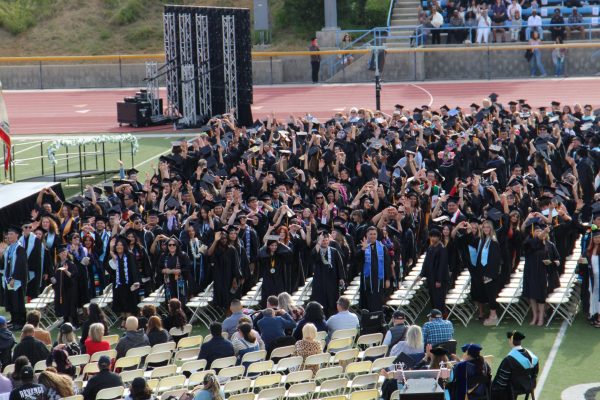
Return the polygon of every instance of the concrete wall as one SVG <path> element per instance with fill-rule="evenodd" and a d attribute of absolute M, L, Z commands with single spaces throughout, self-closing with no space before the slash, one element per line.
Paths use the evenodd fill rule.
<path fill-rule="evenodd" d="M 524 59 L 524 50 L 519 51 L 465 52 L 445 52 L 406 54 L 387 54 L 382 76 L 386 82 L 405 81 L 480 79 L 511 78 L 530 77 L 529 63 Z M 110 88 L 119 87 L 144 87 L 145 64 L 103 64 L 45 65 L 28 65 L 0 66 L 0 76 L 4 89 Z M 260 85 L 291 83 L 311 83 L 311 69 L 309 57 L 287 57 L 278 59 L 257 59 L 253 61 L 253 84 Z M 368 70 L 369 55 L 364 55 L 356 58 L 355 62 L 343 68 L 338 68 L 331 77 L 324 56 L 320 74 L 320 82 L 339 83 L 372 82 L 375 74 Z M 600 57 L 593 57 L 594 49 L 570 49 L 567 54 L 566 73 L 570 76 L 593 76 L 600 71 Z M 553 76 L 554 70 L 551 59 L 551 50 L 543 50 L 542 58 L 547 74 Z M 164 77 L 159 84 L 164 86 Z"/>

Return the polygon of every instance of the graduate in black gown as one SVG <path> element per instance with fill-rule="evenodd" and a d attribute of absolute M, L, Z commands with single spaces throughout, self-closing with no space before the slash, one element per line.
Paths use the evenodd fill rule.
<path fill-rule="evenodd" d="M 447 251 L 441 241 L 441 231 L 434 227 L 429 231 L 430 243 L 429 248 L 427 249 L 421 272 L 419 276 L 427 279 L 427 285 L 430 298 L 433 308 L 440 310 L 444 315 L 446 312 L 445 299 L 448 288 L 449 276 L 448 256 Z"/>
<path fill-rule="evenodd" d="M 27 284 L 28 274 L 27 254 L 25 248 L 20 245 L 18 241 L 21 230 L 19 227 L 10 227 L 6 234 L 7 243 L 0 243 L 0 254 L 2 257 L 0 266 L 2 269 L 1 282 L 3 297 L 3 304 L 5 308 L 11 315 L 11 321 L 14 330 L 20 330 L 25 323 L 26 310 L 25 307 L 25 293 Z"/>
<path fill-rule="evenodd" d="M 485 361 L 481 354 L 482 347 L 478 344 L 470 343 L 461 347 L 464 354 L 462 360 L 456 364 L 452 368 L 450 377 L 448 381 L 447 390 L 451 400 L 488 400 L 487 395 L 491 386 L 491 368 Z"/>
<path fill-rule="evenodd" d="M 521 346 L 521 342 L 526 336 L 522 333 L 517 331 L 507 332 L 507 336 L 512 351 L 501 361 L 492 384 L 492 399 L 497 400 L 512 400 L 516 399 L 518 395 L 527 394 L 531 397 L 536 386 L 536 381 L 539 370 L 539 364 L 537 356 L 530 351 Z"/>
<path fill-rule="evenodd" d="M 549 278 L 552 273 L 556 273 L 556 269 L 560 263 L 558 252 L 553 243 L 548 240 L 550 228 L 537 218 L 530 214 L 522 226 L 524 231 L 533 229 L 533 235 L 528 235 L 524 241 L 524 247 L 525 260 L 524 273 L 523 296 L 529 299 L 533 314 L 531 325 L 543 326 L 545 313 L 545 303 L 549 293 L 555 288 L 548 286 Z"/>
<path fill-rule="evenodd" d="M 358 262 L 361 267 L 360 300 L 360 305 L 361 309 L 366 309 L 373 312 L 382 310 L 384 303 L 385 290 L 390 288 L 392 275 L 391 264 L 391 259 L 384 246 L 381 242 L 377 240 L 378 233 L 376 227 L 371 227 L 367 229 L 365 237 L 361 240 L 361 250 L 359 253 Z"/>
<path fill-rule="evenodd" d="M 277 296 L 286 290 L 286 277 L 287 271 L 292 255 L 292 250 L 283 244 L 278 242 L 278 237 L 267 236 L 267 244 L 259 249 L 258 260 L 260 273 L 263 279 L 261 293 L 261 306 L 266 306 L 267 298 L 272 295 Z"/>
<path fill-rule="evenodd" d="M 340 292 L 344 285 L 345 281 L 344 267 L 341 255 L 338 251 L 330 245 L 331 238 L 329 232 L 324 232 L 318 237 L 317 245 L 312 252 L 314 274 L 312 284 L 312 288 L 311 301 L 315 301 L 322 305 L 325 313 L 326 317 L 336 313 L 336 307 L 337 301 L 340 296 Z"/>
<path fill-rule="evenodd" d="M 154 275 L 149 256 L 146 250 L 142 245 L 142 241 L 134 229 L 128 229 L 126 232 L 126 236 L 129 245 L 128 247 L 129 251 L 134 257 L 138 270 L 138 274 L 141 286 L 139 290 L 139 296 L 143 298 L 151 294 L 154 289 L 154 283 L 153 279 Z"/>
<path fill-rule="evenodd" d="M 167 243 L 167 251 L 161 255 L 158 263 L 159 273 L 163 276 L 165 291 L 165 299 L 168 303 L 169 299 L 177 298 L 184 306 L 189 298 L 189 291 L 188 282 L 190 279 L 190 260 L 186 253 L 181 250 L 181 244 L 177 238 L 171 236 Z"/>
<path fill-rule="evenodd" d="M 123 318 L 123 327 L 127 316 L 137 314 L 139 299 L 138 290 L 140 286 L 140 280 L 138 274 L 138 269 L 133 256 L 128 250 L 128 243 L 127 239 L 121 236 L 111 239 L 111 248 L 110 252 L 111 258 L 108 263 L 110 268 L 114 271 L 113 312 L 120 314 Z"/>
<path fill-rule="evenodd" d="M 22 235 L 19 239 L 21 246 L 25 248 L 28 260 L 28 276 L 26 292 L 26 296 L 31 299 L 38 297 L 40 290 L 43 273 L 42 256 L 43 247 L 41 240 L 37 238 L 33 232 L 31 221 L 27 221 L 22 226 Z"/>
<path fill-rule="evenodd" d="M 80 234 L 77 231 L 69 235 L 69 244 L 67 245 L 67 249 L 71 257 L 71 260 L 77 269 L 78 280 L 76 281 L 77 285 L 77 292 L 78 294 L 77 307 L 81 308 L 90 301 L 89 284 L 88 267 L 91 262 L 87 249 L 83 246 Z"/>
<path fill-rule="evenodd" d="M 237 281 L 241 278 L 240 261 L 235 248 L 229 244 L 229 242 L 226 229 L 221 229 L 215 233 L 215 238 L 207 253 L 211 260 L 211 274 L 213 278 L 214 290 L 213 301 L 215 305 L 223 308 L 227 308 L 232 298 L 232 292 L 237 291 Z M 263 292 L 264 290 L 264 282 L 263 284 Z"/>
<path fill-rule="evenodd" d="M 74 325 L 78 325 L 77 314 L 77 305 L 79 299 L 78 288 L 78 281 L 80 278 L 78 274 L 78 269 L 72 261 L 71 256 L 66 245 L 59 245 L 57 249 L 59 258 L 54 275 L 51 279 L 55 295 L 54 303 L 57 316 L 63 317 L 64 322 L 69 322 Z"/>
<path fill-rule="evenodd" d="M 251 279 L 249 264 L 249 259 L 245 249 L 238 237 L 239 232 L 239 228 L 235 226 L 229 226 L 227 229 L 227 234 L 229 243 L 235 250 L 236 259 L 235 263 L 239 265 L 238 270 L 240 275 L 235 278 L 232 282 L 232 295 L 240 299 L 245 293 L 243 290 L 244 281 Z M 233 290 L 237 291 L 233 294 Z"/>

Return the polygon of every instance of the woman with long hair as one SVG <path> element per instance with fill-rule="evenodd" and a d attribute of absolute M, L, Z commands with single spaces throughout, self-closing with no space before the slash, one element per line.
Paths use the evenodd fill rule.
<path fill-rule="evenodd" d="M 163 328 L 161 319 L 157 316 L 151 316 L 148 321 L 146 331 L 151 347 L 152 346 L 170 341 L 171 338 L 169 332 Z"/>
<path fill-rule="evenodd" d="M 104 325 L 100 323 L 95 323 L 90 326 L 89 331 L 89 336 L 84 342 L 86 353 L 91 356 L 97 352 L 110 350 L 110 343 L 104 339 L 105 329 Z"/>
<path fill-rule="evenodd" d="M 81 330 L 81 334 L 80 343 L 83 345 L 88 337 L 89 331 L 92 324 L 98 323 L 104 325 L 104 330 L 103 335 L 109 335 L 109 327 L 107 318 L 104 313 L 96 303 L 90 303 L 90 304 L 87 310 L 88 316 L 87 320 L 82 323 Z"/>
<path fill-rule="evenodd" d="M 451 400 L 463 400 L 467 398 L 478 398 L 485 399 L 488 392 L 491 381 L 491 368 L 480 354 L 482 347 L 477 344 L 470 343 L 462 346 L 463 356 L 462 361 L 455 364 L 451 372 L 448 382 L 447 390 Z"/>
<path fill-rule="evenodd" d="M 81 354 L 81 347 L 79 346 L 78 339 L 74 331 L 74 327 L 69 323 L 64 323 L 60 327 L 56 342 L 55 342 L 53 347 L 63 345 L 66 351 L 69 356 L 73 355 L 77 355 Z"/>
<path fill-rule="evenodd" d="M 411 325 L 408 329 L 406 334 L 406 338 L 404 341 L 400 341 L 392 347 L 390 352 L 390 356 L 397 356 L 402 353 L 403 353 L 411 357 L 417 362 L 423 359 L 424 355 L 423 348 L 423 339 L 421 327 L 417 325 Z"/>
<path fill-rule="evenodd" d="M 310 355 L 318 354 L 322 353 L 323 349 L 321 344 L 319 340 L 317 340 L 317 329 L 314 324 L 308 323 L 303 326 L 302 331 L 302 339 L 298 340 L 295 345 L 295 350 L 294 354 L 303 357 L 304 362 Z M 314 372 L 312 373 L 316 373 L 319 368 L 318 366 L 308 366 Z"/>
<path fill-rule="evenodd" d="M 294 321 L 299 321 L 304 315 L 304 308 L 296 305 L 293 299 L 290 294 L 286 292 L 283 292 L 278 295 L 278 304 L 279 308 L 287 312 L 291 316 Z"/>
<path fill-rule="evenodd" d="M 257 341 L 259 345 L 259 350 L 264 350 L 265 348 L 264 342 L 261 337 L 260 333 L 254 329 L 252 329 L 251 332 L 253 336 L 257 338 Z M 245 324 L 249 324 L 252 328 L 252 319 L 248 316 L 243 315 L 239 320 L 238 323 L 238 329 L 241 325 Z M 236 340 L 243 338 L 243 334 L 237 329 L 230 338 L 230 340 L 232 343 Z"/>
<path fill-rule="evenodd" d="M 132 254 L 138 269 L 138 274 L 141 286 L 139 292 L 139 296 L 142 298 L 148 296 L 154 289 L 154 275 L 149 256 L 146 250 L 142 244 L 136 230 L 130 227 L 125 233 L 128 243 L 128 251 Z"/>
<path fill-rule="evenodd" d="M 85 249 L 90 260 L 87 266 L 87 273 L 89 282 L 88 285 L 88 294 L 89 298 L 92 298 L 100 296 L 105 286 L 104 277 L 104 269 L 95 253 L 95 237 L 88 233 L 83 236 L 82 242 Z"/>
<path fill-rule="evenodd" d="M 151 316 L 156 316 L 157 314 L 156 306 L 155 306 L 151 304 L 147 304 L 142 307 L 141 314 L 142 315 L 138 317 L 138 329 L 146 330 L 147 325 L 149 320 Z"/>
<path fill-rule="evenodd" d="M 134 256 L 128 250 L 129 245 L 127 239 L 121 236 L 119 236 L 111 240 L 110 251 L 111 258 L 108 263 L 110 267 L 114 272 L 114 286 L 113 295 L 114 299 L 112 307 L 114 312 L 121 315 L 122 319 L 122 327 L 124 327 L 126 318 L 131 315 L 137 315 L 138 311 L 137 305 L 139 301 L 138 290 L 140 286 L 140 280 L 137 267 Z"/>
<path fill-rule="evenodd" d="M 187 318 L 182 308 L 182 303 L 176 298 L 169 300 L 168 307 L 168 314 L 163 319 L 163 324 L 165 329 L 169 330 L 173 328 L 183 329 L 187 323 Z"/>
<path fill-rule="evenodd" d="M 165 290 L 165 297 L 167 302 L 174 298 L 179 300 L 181 304 L 185 304 L 189 297 L 189 291 L 188 284 L 190 269 L 190 260 L 186 253 L 182 251 L 180 241 L 175 237 L 170 237 L 167 243 L 167 251 L 161 255 L 158 263 L 159 275 L 163 277 Z"/>
<path fill-rule="evenodd" d="M 156 398 L 153 394 L 152 390 L 148 385 L 146 381 L 143 377 L 136 377 L 132 382 L 130 387 L 130 391 L 129 395 L 124 400 L 150 400 Z"/>
<path fill-rule="evenodd" d="M 27 356 L 20 356 L 15 359 L 14 364 L 14 369 L 13 373 L 9 377 L 10 381 L 11 379 L 13 389 L 19 388 L 22 384 L 21 374 L 21 370 L 26 366 L 31 366 L 29 360 Z"/>
<path fill-rule="evenodd" d="M 38 377 L 38 383 L 43 385 L 45 387 L 44 400 L 56 400 L 72 396 L 75 394 L 73 384 L 73 380 L 67 375 L 46 370 L 40 373 Z"/>
<path fill-rule="evenodd" d="M 71 363 L 68 358 L 69 354 L 67 353 L 66 346 L 62 344 L 60 344 L 53 349 L 50 357 L 46 361 L 47 366 L 52 366 L 54 365 L 58 373 L 66 375 L 72 378 L 74 378 L 76 374 L 76 369 Z"/>
<path fill-rule="evenodd" d="M 302 340 L 303 328 L 305 324 L 311 323 L 316 327 L 318 331 L 327 331 L 327 326 L 324 313 L 323 308 L 319 303 L 312 301 L 307 304 L 304 317 L 298 322 L 296 327 L 293 332 L 293 337 L 297 340 Z"/>
<path fill-rule="evenodd" d="M 254 335 L 252 327 L 249 323 L 243 323 L 238 326 L 238 330 L 239 334 L 236 339 L 232 341 L 234 349 L 235 354 L 238 358 L 238 365 L 240 364 L 243 357 L 246 353 L 254 352 L 260 350 L 260 346 L 257 337 Z M 245 368 L 249 365 L 244 365 Z"/>
<path fill-rule="evenodd" d="M 589 315 L 592 320 L 593 327 L 600 328 L 600 229 L 596 229 L 592 231 L 592 239 L 591 239 L 586 253 L 588 264 L 590 285 L 589 283 L 589 290 L 590 302 Z"/>
<path fill-rule="evenodd" d="M 477 252 L 477 259 L 476 270 L 481 272 L 480 276 L 476 273 L 478 279 L 476 283 L 482 291 L 477 293 L 478 298 L 481 300 L 478 305 L 481 316 L 484 303 L 489 304 L 490 310 L 489 317 L 482 322 L 486 326 L 496 326 L 498 319 L 496 311 L 498 306 L 496 300 L 499 289 L 500 283 L 499 279 L 502 266 L 502 257 L 500 245 L 497 239 L 493 224 L 490 220 L 486 220 L 481 225 L 481 232 Z M 473 286 L 473 279 L 471 284 Z"/>
<path fill-rule="evenodd" d="M 57 250 L 59 258 L 54 275 L 51 279 L 54 291 L 54 305 L 57 316 L 62 317 L 65 322 L 77 323 L 78 284 L 77 280 L 79 280 L 78 269 L 73 262 L 66 246 L 60 245 Z"/>
<path fill-rule="evenodd" d="M 220 387 L 217 377 L 213 373 L 209 373 L 204 376 L 202 389 L 196 392 L 193 400 L 225 400 L 225 395 L 223 391 Z"/>

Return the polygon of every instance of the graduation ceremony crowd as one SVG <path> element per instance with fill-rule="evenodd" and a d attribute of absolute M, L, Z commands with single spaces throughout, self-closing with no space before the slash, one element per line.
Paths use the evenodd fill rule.
<path fill-rule="evenodd" d="M 398 104 L 392 114 L 354 107 L 323 122 L 310 115 L 278 119 L 272 116 L 240 128 L 231 114 L 214 117 L 195 139 L 172 142 L 171 154 L 160 157 L 153 173 L 142 176 L 136 169 L 122 170 L 120 178 L 101 187 L 88 187 L 82 195 L 64 202 L 50 189 L 40 192 L 34 208 L 21 225 L 8 228 L 0 245 L 1 301 L 11 319 L 0 317 L 0 353 L 2 368 L 13 363 L 15 372 L 0 380 L 0 391 L 13 400 L 73 396 L 75 373 L 66 356 L 111 349 L 102 338 L 110 332 L 107 319 L 97 305 L 82 307 L 112 283 L 114 312 L 125 332 L 117 345 L 117 359 L 131 348 L 170 341 L 169 328 L 183 328 L 191 314 L 185 303 L 211 288 L 213 304 L 226 318 L 209 326 L 213 339 L 201 346 L 199 358 L 208 360 L 265 349 L 270 353 L 277 347 L 293 345 L 303 358 L 323 351 L 316 332 L 355 328 L 361 333 L 361 314 L 384 312 L 390 324 L 382 344 L 408 368 L 438 369 L 449 361 L 457 361 L 445 383 L 449 399 L 510 399 L 533 390 L 538 369 L 537 356 L 520 345 L 526 334 L 517 330 L 507 333 L 510 352 L 493 375 L 475 336 L 456 353 L 440 345 L 453 339 L 454 331 L 444 299 L 465 267 L 471 275 L 471 301 L 478 305 L 478 323 L 494 327 L 498 321 L 496 297 L 525 256 L 523 296 L 530 302 L 532 313 L 529 330 L 546 323 L 546 298 L 560 285 L 559 276 L 577 241 L 582 240 L 581 274 L 583 310 L 592 327 L 600 327 L 600 195 L 600 122 L 591 105 L 562 105 L 557 101 L 532 107 L 523 99 L 500 99 L 495 93 L 464 108 L 443 106 L 436 110 L 424 106 L 410 110 Z M 422 272 L 431 302 L 429 320 L 422 326 L 408 324 L 404 312 L 390 309 L 385 303 L 424 253 Z M 55 312 L 64 319 L 56 342 L 39 326 L 40 314 L 26 312 L 25 303 L 39 296 L 47 285 L 53 285 Z M 92 400 L 99 389 L 123 384 L 110 369 L 114 360 L 102 356 L 98 363 L 100 373 L 88 382 L 82 394 Z M 209 374 L 194 395 L 197 400 L 224 398 L 218 377 Z M 168 313 L 161 316 L 153 306 L 138 307 L 139 302 L 163 284 Z M 244 309 L 239 300 L 260 281 L 260 311 Z M 304 308 L 293 303 L 292 295 L 312 276 L 310 301 Z M 356 306 L 343 296 L 346 287 L 357 275 L 360 279 L 360 300 Z M 153 397 L 143 379 L 132 384 L 130 398 L 144 399 Z M 387 398 L 403 382 L 386 374 L 382 395 Z M 49 370 L 33 375 L 32 365 L 46 358 Z M 10 331 L 21 331 L 19 344 Z"/>

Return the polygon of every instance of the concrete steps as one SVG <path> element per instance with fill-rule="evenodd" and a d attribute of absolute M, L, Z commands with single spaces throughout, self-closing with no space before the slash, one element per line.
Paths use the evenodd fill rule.
<path fill-rule="evenodd" d="M 396 0 L 392 13 L 392 16 L 390 20 L 390 27 L 416 26 L 418 24 L 417 9 L 420 3 L 418 0 Z M 386 40 L 386 44 L 392 47 L 408 47 L 410 43 L 410 38 L 391 38 Z M 406 36 L 410 35 L 409 31 L 404 31 L 398 30 L 396 34 Z"/>

